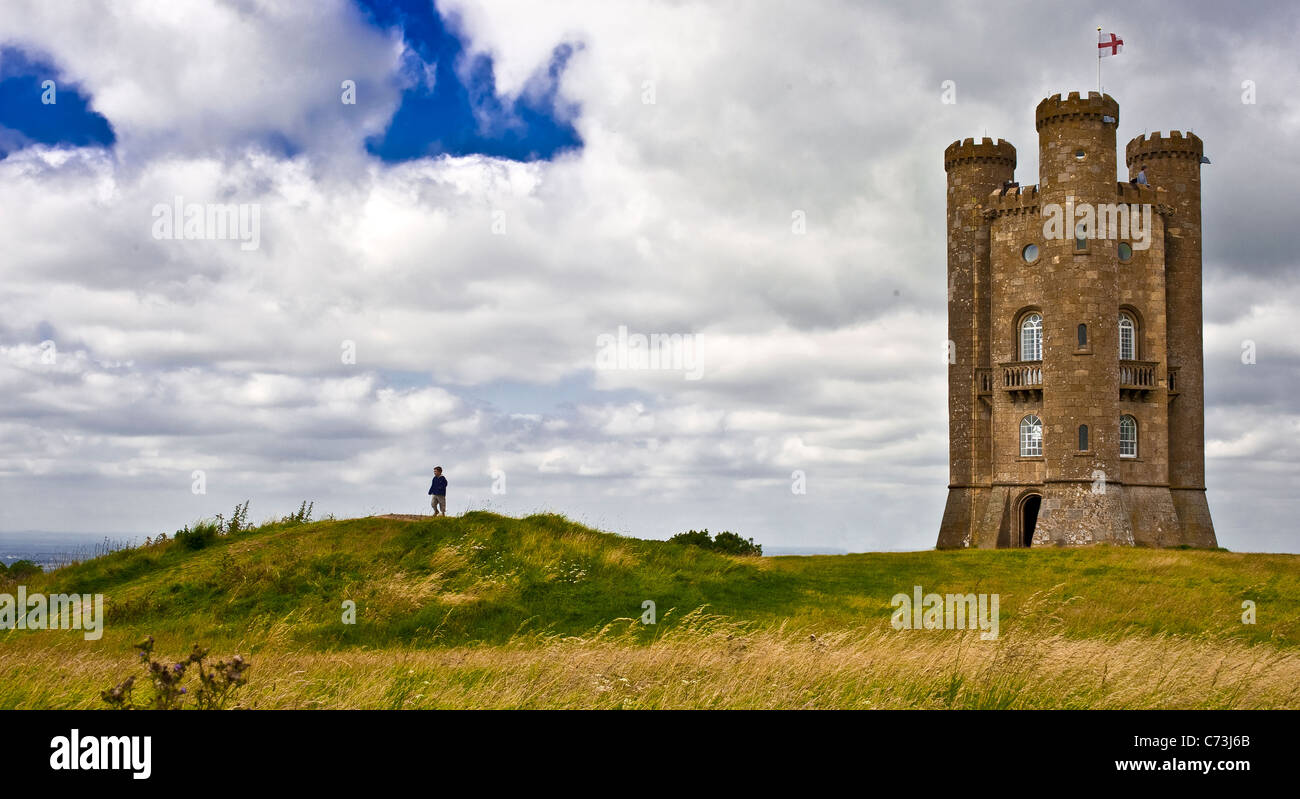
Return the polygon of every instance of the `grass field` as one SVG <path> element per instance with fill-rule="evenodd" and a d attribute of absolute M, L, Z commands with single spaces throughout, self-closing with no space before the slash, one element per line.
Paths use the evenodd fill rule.
<path fill-rule="evenodd" d="M 1300 556 L 1120 548 L 892 553 L 780 558 L 729 557 L 674 543 L 638 540 L 595 531 L 550 514 L 516 519 L 480 512 L 447 519 L 370 518 L 301 524 L 279 523 L 219 538 L 196 552 L 173 542 L 123 551 L 25 580 L 28 593 L 103 593 L 106 607 L 105 635 L 96 642 L 68 630 L 0 631 L 0 707 L 103 707 L 98 693 L 140 669 L 131 644 L 153 634 L 160 655 L 179 659 L 198 641 L 218 656 L 239 653 L 252 662 L 249 684 L 236 694 L 236 707 L 283 708 L 575 707 L 1300 708 Z M 892 629 L 890 598 L 918 585 L 927 593 L 998 593 L 1001 634 L 987 642 L 976 631 Z M 646 599 L 657 606 L 657 624 L 640 623 Z M 1245 600 L 1256 602 L 1256 624 L 1241 623 Z M 355 602 L 355 624 L 343 624 L 344 601 Z"/>

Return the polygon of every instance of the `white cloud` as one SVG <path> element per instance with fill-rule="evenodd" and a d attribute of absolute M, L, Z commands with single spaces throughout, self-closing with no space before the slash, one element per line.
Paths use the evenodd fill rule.
<path fill-rule="evenodd" d="M 969 17 L 933 11 L 920 26 L 910 13 L 855 4 L 439 3 L 460 14 L 472 49 L 492 55 L 499 91 L 519 95 L 561 42 L 578 45 L 559 84 L 564 99 L 578 104 L 583 149 L 552 161 L 524 164 L 477 156 L 383 164 L 363 154 L 363 137 L 383 129 L 397 103 L 403 44 L 364 26 L 353 6 L 339 0 L 307 9 L 248 3 L 136 4 L 106 16 L 33 2 L 6 5 L 0 25 L 17 44 L 48 52 L 112 123 L 121 143 L 113 152 L 29 147 L 0 162 L 0 275 L 0 475 L 0 527 L 166 529 L 248 497 L 268 513 L 307 497 L 340 514 L 416 510 L 434 460 L 449 468 L 453 502 L 520 512 L 547 507 L 636 535 L 663 536 L 687 527 L 736 530 L 770 545 L 824 544 L 854 549 L 932 546 L 947 485 L 942 148 L 953 139 L 990 132 L 1020 145 L 1022 182 L 1033 183 L 1033 107 L 1041 96 L 1092 78 L 1055 67 L 1045 88 L 1025 84 L 1019 60 L 1058 63 L 1070 40 L 1022 35 L 1023 50 L 994 57 L 970 40 Z M 1244 269 L 1230 290 L 1207 283 L 1207 351 L 1234 350 L 1240 337 L 1258 337 L 1263 353 L 1249 396 L 1226 393 L 1207 415 L 1212 502 L 1225 546 L 1251 548 L 1251 519 L 1215 503 L 1216 462 L 1258 456 L 1265 410 L 1248 406 L 1294 382 L 1294 305 Z M 245 253 L 232 241 L 154 241 L 149 209 L 179 194 L 188 201 L 255 203 L 261 208 L 261 249 Z M 623 325 L 636 332 L 698 334 L 704 378 L 695 382 L 674 371 L 595 371 L 596 337 Z M 1145 118 L 1196 129 L 1222 152 L 1247 151 L 1277 134 L 1133 87 Z M 938 72 L 957 71 L 959 105 L 941 105 Z M 1261 469 L 1251 492 L 1280 492 L 1289 475 Z M 1142 76 L 1150 85 L 1175 85 L 1182 77 L 1173 61 Z M 341 79 L 356 79 L 365 100 L 354 109 L 337 102 Z M 209 471 L 209 495 L 190 494 L 191 470 Z M 302 144 L 296 156 L 278 155 L 271 133 Z M 790 494 L 791 470 L 808 473 L 808 495 Z M 508 473 L 508 495 L 489 493 L 494 468 Z M 59 344 L 56 364 L 40 363 L 39 341 Z M 1207 360 L 1215 385 L 1242 381 Z M 1266 412 L 1295 421 L 1293 396 Z M 356 364 L 341 360 L 343 342 L 355 343 Z M 794 211 L 806 218 L 806 233 L 791 230 Z M 1220 61 L 1203 72 L 1230 78 Z"/>
<path fill-rule="evenodd" d="M 363 136 L 382 130 L 398 103 L 398 86 L 393 77 L 401 56 L 401 42 L 361 24 L 361 13 L 348 0 L 323 0 L 303 7 L 261 0 L 176 3 L 156 0 L 77 9 L 35 0 L 17 0 L 0 7 L 0 28 L 10 43 L 51 57 L 65 81 L 78 84 L 92 99 L 92 108 L 110 121 L 119 138 L 118 154 L 129 161 L 150 161 L 161 151 L 192 153 L 223 150 L 276 132 L 335 158 L 358 148 Z M 341 104 L 343 80 L 354 80 L 358 88 L 357 105 Z"/>

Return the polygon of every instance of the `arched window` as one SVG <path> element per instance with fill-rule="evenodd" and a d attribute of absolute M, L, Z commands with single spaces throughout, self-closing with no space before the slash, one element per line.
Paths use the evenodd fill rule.
<path fill-rule="evenodd" d="M 1119 317 L 1119 360 L 1137 360 L 1137 327 L 1133 317 L 1124 311 Z"/>
<path fill-rule="evenodd" d="M 1120 433 L 1119 440 L 1121 457 L 1136 458 L 1138 453 L 1138 432 L 1136 419 L 1130 415 L 1123 415 L 1120 419 Z"/>
<path fill-rule="evenodd" d="M 1042 447 L 1042 422 L 1036 415 L 1028 415 L 1021 420 L 1020 427 L 1020 455 L 1024 457 L 1041 456 L 1043 452 Z"/>
<path fill-rule="evenodd" d="M 1089 447 L 1089 431 L 1088 426 L 1085 424 L 1078 427 L 1078 447 L 1079 451 L 1084 452 L 1088 451 Z"/>
<path fill-rule="evenodd" d="M 1031 313 L 1022 320 L 1020 327 L 1020 361 L 1042 361 L 1042 316 L 1037 313 Z"/>
<path fill-rule="evenodd" d="M 1087 325 L 1082 323 L 1077 325 L 1077 347 L 1082 350 L 1088 346 Z"/>

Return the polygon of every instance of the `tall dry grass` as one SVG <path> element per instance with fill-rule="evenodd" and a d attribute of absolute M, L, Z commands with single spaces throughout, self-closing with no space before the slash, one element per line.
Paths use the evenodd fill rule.
<path fill-rule="evenodd" d="M 523 635 L 504 645 L 422 650 L 393 649 L 329 652 L 268 650 L 253 658 L 250 684 L 239 696 L 237 707 L 256 708 L 911 708 L 1034 709 L 1057 708 L 1300 708 L 1300 653 L 1219 638 L 1163 636 L 1073 640 L 1052 629 L 1050 613 L 1005 630 L 997 641 L 980 641 L 977 632 L 846 630 L 819 633 L 779 626 L 754 627 L 697 610 L 647 646 L 637 622 L 625 619 L 584 636 Z M 97 693 L 133 670 L 131 659 L 66 643 L 40 645 L 30 636 L 0 661 L 0 708 L 92 708 L 101 706 Z"/>

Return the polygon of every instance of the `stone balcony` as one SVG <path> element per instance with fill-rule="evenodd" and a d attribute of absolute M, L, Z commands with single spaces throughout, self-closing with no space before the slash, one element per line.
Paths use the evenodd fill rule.
<path fill-rule="evenodd" d="M 994 389 L 995 371 L 1001 373 L 1001 388 L 1010 394 L 1013 402 L 1041 400 L 1044 386 L 1042 361 L 1018 361 L 999 364 L 997 369 L 976 369 L 978 396 L 990 404 Z M 1121 399 L 1147 400 L 1158 387 L 1159 362 L 1151 361 L 1121 360 L 1119 364 L 1119 390 Z M 1170 369 L 1170 396 L 1176 396 L 1177 392 L 1174 381 L 1177 369 Z"/>
<path fill-rule="evenodd" d="M 1019 361 L 999 364 L 999 369 L 1002 374 L 1002 388 L 1011 393 L 1013 401 L 1027 400 L 1041 400 L 1043 387 L 1043 366 L 1042 361 Z"/>
<path fill-rule="evenodd" d="M 1119 364 L 1119 389 L 1121 399 L 1145 400 L 1157 388 L 1158 362 L 1151 361 L 1121 360 Z"/>
<path fill-rule="evenodd" d="M 995 382 L 992 368 L 984 368 L 982 367 L 975 370 L 977 389 L 977 393 L 979 400 L 989 407 L 992 408 L 992 398 Z"/>

